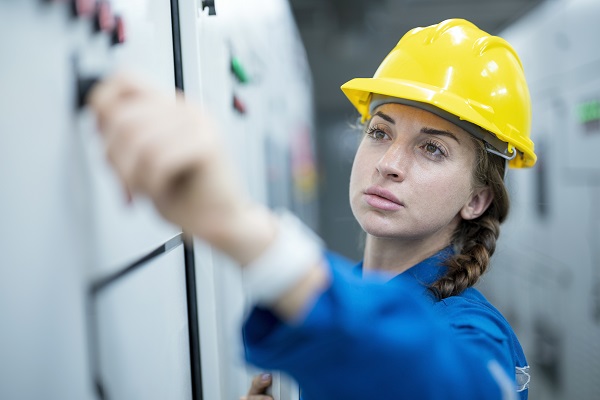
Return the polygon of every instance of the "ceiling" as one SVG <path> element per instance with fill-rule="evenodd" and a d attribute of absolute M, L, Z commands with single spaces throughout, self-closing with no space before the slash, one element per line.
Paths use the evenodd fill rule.
<path fill-rule="evenodd" d="M 417 26 L 427 26 L 449 18 L 466 18 L 489 33 L 496 34 L 539 4 L 545 0 L 289 0 L 306 49 L 313 75 L 314 91 L 318 113 L 331 112 L 351 112 L 351 107 L 339 89 L 344 82 L 355 77 L 368 77 L 372 76 L 380 62 L 393 47 L 403 34 Z"/>

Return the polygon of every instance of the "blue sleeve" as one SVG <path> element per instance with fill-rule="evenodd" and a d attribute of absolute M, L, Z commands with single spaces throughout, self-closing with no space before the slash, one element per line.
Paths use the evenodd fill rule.
<path fill-rule="evenodd" d="M 431 399 L 512 399 L 515 394 L 506 388 L 513 384 L 504 372 L 510 360 L 496 358 L 503 356 L 502 345 L 486 334 L 467 329 L 460 334 L 440 318 L 423 297 L 414 295 L 415 288 L 407 284 L 387 285 L 379 281 L 362 279 L 352 274 L 349 267 L 338 259 L 328 256 L 332 276 L 330 287 L 318 297 L 303 321 L 293 325 L 284 323 L 267 310 L 256 306 L 243 327 L 247 360 L 261 368 L 285 371 L 296 379 L 302 388 L 304 400 L 333 399 L 393 399 L 408 398 Z"/>

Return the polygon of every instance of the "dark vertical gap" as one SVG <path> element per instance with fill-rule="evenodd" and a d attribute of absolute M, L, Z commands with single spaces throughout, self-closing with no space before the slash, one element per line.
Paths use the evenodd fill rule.
<path fill-rule="evenodd" d="M 100 370 L 100 361 L 98 337 L 98 327 L 97 312 L 95 300 L 95 293 L 93 290 L 89 290 L 86 297 L 87 324 L 88 334 L 89 361 L 90 365 L 94 388 L 97 400 L 105 400 L 107 399 Z"/>
<path fill-rule="evenodd" d="M 200 337 L 198 315 L 196 282 L 195 269 L 195 262 L 193 246 L 193 241 L 190 236 L 184 240 L 184 251 L 186 282 L 186 289 L 187 303 L 189 340 L 190 354 L 190 360 L 192 383 L 192 398 L 195 400 L 201 400 L 203 399 L 200 343 Z"/>
<path fill-rule="evenodd" d="M 181 45 L 180 30 L 179 9 L 178 0 L 171 0 L 171 14 L 172 30 L 173 48 L 174 64 L 175 86 L 182 91 L 184 90 L 183 72 L 182 61 Z"/>
<path fill-rule="evenodd" d="M 188 329 L 190 356 L 192 395 L 192 400 L 202 400 L 203 396 L 199 329 L 195 267 L 195 262 L 193 246 L 193 239 L 190 237 L 184 240 L 184 251 L 187 305 L 188 321 Z M 171 11 L 174 69 L 175 85 L 178 90 L 184 91 L 184 87 L 181 44 L 180 28 L 179 7 L 178 0 L 171 0 Z"/>

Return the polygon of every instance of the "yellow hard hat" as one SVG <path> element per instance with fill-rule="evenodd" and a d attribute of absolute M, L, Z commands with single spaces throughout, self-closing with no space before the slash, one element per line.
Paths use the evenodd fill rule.
<path fill-rule="evenodd" d="M 396 46 L 385 58 L 372 78 L 355 78 L 344 84 L 341 89 L 361 114 L 363 122 L 370 118 L 374 106 L 387 102 L 393 102 L 411 105 L 430 111 L 456 124 L 489 144 L 488 150 L 510 160 L 509 165 L 514 168 L 534 166 L 537 158 L 534 152 L 534 145 L 530 138 L 531 108 L 529 92 L 520 59 L 509 43 L 500 37 L 490 35 L 466 20 L 460 19 L 451 19 L 429 27 L 413 29 L 403 36 Z"/>

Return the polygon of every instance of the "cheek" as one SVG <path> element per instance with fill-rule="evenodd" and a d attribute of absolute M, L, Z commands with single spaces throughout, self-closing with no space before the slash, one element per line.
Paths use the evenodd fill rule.
<path fill-rule="evenodd" d="M 371 184 L 374 171 L 374 167 L 368 153 L 359 147 L 354 159 L 351 171 L 349 189 L 349 201 L 352 213 L 357 220 L 358 220 L 361 214 L 361 202 L 363 191 Z"/>
<path fill-rule="evenodd" d="M 422 213 L 431 213 L 440 215 L 444 215 L 448 218 L 453 218 L 467 202 L 470 197 L 471 187 L 470 181 L 468 175 L 463 170 L 452 173 L 449 171 L 443 171 L 437 176 L 417 176 L 413 188 L 418 193 L 417 198 L 420 203 L 419 207 Z"/>
<path fill-rule="evenodd" d="M 370 173 L 369 168 L 369 163 L 367 155 L 365 151 L 361 150 L 362 145 L 357 151 L 353 162 L 351 171 L 350 180 L 350 193 L 351 199 L 353 194 L 357 190 L 362 190 L 361 183 L 368 174 Z"/>
<path fill-rule="evenodd" d="M 350 178 L 349 187 L 349 193 L 348 191 L 350 205 L 353 213 L 356 217 L 355 207 L 358 195 L 356 191 L 360 191 L 361 186 L 360 183 L 361 179 L 360 175 L 362 171 L 357 167 L 355 162 L 352 167 Z"/>

